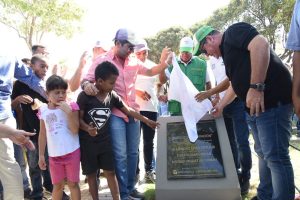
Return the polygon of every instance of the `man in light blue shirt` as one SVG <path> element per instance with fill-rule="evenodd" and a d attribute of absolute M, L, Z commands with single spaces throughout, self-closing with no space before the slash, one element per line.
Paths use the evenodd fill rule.
<path fill-rule="evenodd" d="M 295 112 L 299 118 L 300 116 L 300 0 L 296 0 L 295 7 L 294 5 L 294 10 L 291 22 L 290 30 L 288 36 L 287 42 L 286 44 L 286 48 L 294 51 L 293 58 L 293 62 L 292 67 L 293 65 L 293 93 L 292 91 L 293 103 L 295 108 Z"/>
<path fill-rule="evenodd" d="M 36 76 L 31 69 L 26 66 L 22 61 L 15 58 L 11 57 L 0 56 L 0 124 L 4 124 L 12 128 L 16 128 L 16 123 L 11 110 L 11 96 L 13 85 L 13 79 L 14 77 L 19 80 L 26 84 L 39 93 L 45 97 L 45 92 L 43 85 L 43 81 Z M 25 198 L 24 197 L 22 179 L 20 168 L 18 164 L 15 160 L 14 155 L 13 144 L 11 140 L 7 138 L 0 138 L 0 179 L 3 184 L 4 190 L 4 196 L 6 200 L 21 199 Z"/>

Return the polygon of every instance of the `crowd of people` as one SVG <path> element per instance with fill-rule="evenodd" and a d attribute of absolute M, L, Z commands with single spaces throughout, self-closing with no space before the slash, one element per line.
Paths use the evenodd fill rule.
<path fill-rule="evenodd" d="M 82 199 L 79 185 L 80 169 L 86 177 L 92 199 L 97 200 L 100 168 L 106 178 L 114 200 L 144 199 L 144 195 L 137 190 L 136 183 L 140 179 L 139 158 L 139 151 L 143 151 L 145 180 L 155 183 L 155 137 L 159 112 L 159 102 L 168 103 L 168 113 L 172 116 L 182 116 L 180 101 L 168 100 L 166 93 L 160 88 L 167 82 L 177 81 L 170 78 L 173 69 L 172 62 L 172 49 L 164 47 L 158 65 L 147 58 L 150 50 L 146 41 L 138 38 L 130 29 L 119 29 L 114 36 L 114 46 L 107 48 L 98 40 L 94 46 L 92 59 L 88 61 L 88 51 L 82 54 L 77 68 L 71 78 L 66 79 L 57 71 L 58 65 L 52 67 L 45 46 L 35 44 L 32 48 L 32 58 L 20 60 L 5 56 L 0 57 L 0 183 L 0 199 L 11 200 L 27 198 L 37 200 L 43 199 L 44 191 L 51 192 L 53 200 L 70 199 L 64 191 L 65 183 L 69 187 L 71 199 Z M 193 39 L 189 36 L 183 37 L 178 45 L 180 52 L 176 60 L 181 70 L 188 78 L 199 92 L 194 99 L 200 103 L 205 99 L 209 99 L 214 107 L 212 114 L 216 117 L 223 116 L 241 189 L 241 196 L 249 193 L 252 162 L 249 140 L 249 126 L 255 143 L 254 147 L 259 159 L 259 183 L 256 196 L 252 200 L 295 200 L 295 190 L 294 175 L 288 148 L 292 130 L 291 123 L 293 112 L 300 118 L 300 94 L 299 90 L 300 80 L 300 1 L 296 0 L 295 7 L 286 48 L 294 51 L 293 58 L 293 77 L 266 40 L 252 25 L 243 22 L 235 23 L 222 32 L 207 25 L 201 27 L 193 34 Z M 141 133 L 143 134 L 143 149 L 139 149 Z M 213 80 L 209 75 L 210 67 L 214 76 Z M 29 178 L 26 170 L 27 162 L 29 169 Z M 194 145 L 202 145 L 196 141 Z"/>

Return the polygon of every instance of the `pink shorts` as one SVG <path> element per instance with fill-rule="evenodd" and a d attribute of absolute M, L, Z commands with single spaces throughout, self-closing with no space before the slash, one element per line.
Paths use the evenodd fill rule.
<path fill-rule="evenodd" d="M 72 182 L 76 183 L 80 181 L 80 153 L 80 148 L 78 148 L 78 149 L 71 153 L 62 156 L 54 157 L 49 157 L 49 165 L 52 182 L 52 184 L 57 184 L 59 183 L 66 178 L 68 179 L 66 180 Z"/>

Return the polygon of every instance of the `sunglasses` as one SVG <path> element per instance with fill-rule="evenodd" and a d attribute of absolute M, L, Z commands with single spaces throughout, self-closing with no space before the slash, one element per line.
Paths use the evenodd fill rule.
<path fill-rule="evenodd" d="M 128 50 L 132 52 L 134 51 L 134 48 L 135 46 L 131 44 L 131 43 L 126 40 L 122 41 L 122 40 L 118 42 L 120 42 L 122 46 L 126 44 L 127 44 Z"/>
<path fill-rule="evenodd" d="M 129 44 L 128 47 L 129 52 L 130 51 L 134 51 L 134 45 Z"/>

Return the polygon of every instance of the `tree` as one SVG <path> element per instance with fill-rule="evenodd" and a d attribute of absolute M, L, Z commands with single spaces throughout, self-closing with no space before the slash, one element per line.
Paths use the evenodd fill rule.
<path fill-rule="evenodd" d="M 207 24 L 219 30 L 223 31 L 231 24 L 242 21 L 252 24 L 260 33 L 266 37 L 274 50 L 276 50 L 278 43 L 284 44 L 285 42 L 287 33 L 289 29 L 291 18 L 292 13 L 295 0 L 232 0 L 227 7 L 216 10 L 213 15 L 206 19 L 197 23 L 191 27 L 193 33 L 201 26 L 199 25 Z M 287 49 L 281 56 L 282 59 L 287 57 L 292 54 Z"/>
<path fill-rule="evenodd" d="M 179 53 L 179 43 L 182 37 L 188 36 L 192 37 L 192 33 L 190 31 L 183 28 L 179 26 L 175 26 L 158 32 L 154 37 L 148 38 L 146 38 L 147 41 L 151 50 L 149 55 L 149 59 L 153 60 L 153 61 L 158 63 L 159 61 L 162 49 L 167 46 L 174 52 L 177 54 Z"/>
<path fill-rule="evenodd" d="M 74 32 L 79 29 L 79 22 L 83 14 L 83 10 L 72 1 L 74 0 L 0 0 L 0 22 L 17 32 L 17 33 L 20 38 L 24 39 L 30 50 L 33 43 L 41 43 L 43 36 L 47 33 L 54 33 L 59 36 L 71 37 Z"/>

